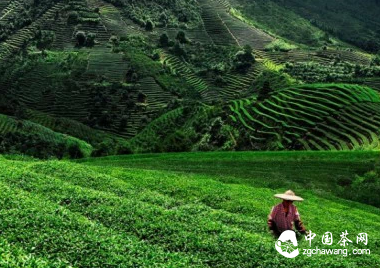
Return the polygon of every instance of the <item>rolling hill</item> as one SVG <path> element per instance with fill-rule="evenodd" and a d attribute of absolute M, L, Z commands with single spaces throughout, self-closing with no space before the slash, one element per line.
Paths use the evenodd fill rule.
<path fill-rule="evenodd" d="M 368 0 L 359 2 L 342 0 L 332 1 L 323 0 L 311 1 L 304 1 L 292 0 L 288 1 L 280 0 L 272 0 L 268 1 L 260 0 L 255 2 L 243 0 L 231 0 L 232 6 L 242 13 L 254 23 L 277 35 L 281 36 L 298 43 L 315 46 L 322 44 L 331 42 L 330 38 L 340 40 L 351 44 L 367 51 L 377 53 L 380 48 L 380 36 L 378 31 L 380 23 L 378 15 L 380 11 L 380 2 L 376 0 Z"/>
<path fill-rule="evenodd" d="M 289 153 L 229 153 L 200 153 L 148 155 L 90 159 L 80 164 L 63 161 L 27 161 L 0 159 L 1 210 L 0 214 L 2 265 L 10 267 L 73 267 L 94 266 L 101 267 L 124 266 L 155 267 L 286 267 L 319 267 L 324 264 L 333 267 L 376 267 L 380 262 L 379 251 L 379 209 L 358 202 L 348 201 L 336 196 L 339 187 L 332 178 L 353 178 L 355 173 L 360 174 L 373 169 L 379 153 L 358 152 L 344 153 L 319 152 Z M 366 247 L 372 253 L 345 257 L 341 255 L 311 256 L 303 255 L 303 249 L 309 249 L 309 242 L 304 239 L 299 240 L 300 255 L 293 259 L 286 259 L 277 253 L 274 246 L 275 240 L 267 232 L 266 221 L 270 208 L 278 202 L 272 195 L 290 188 L 306 199 L 297 205 L 307 228 L 318 235 L 312 242 L 312 248 L 344 248 L 337 245 L 327 246 L 322 244 L 320 236 L 329 230 L 336 240 L 345 229 L 353 242 L 345 247 L 350 254 L 355 249 Z M 367 246 L 356 244 L 355 236 L 361 232 L 366 232 L 369 238 Z M 302 181 L 304 175 L 310 176 L 305 185 Z"/>
<path fill-rule="evenodd" d="M 0 0 L 0 267 L 279 267 L 380 267 L 380 194 L 380 63 L 379 0 L 325 0 L 169 0 Z M 271 207 L 279 203 L 272 195 L 291 189 L 306 200 L 296 204 L 306 228 L 317 235 L 311 242 L 298 233 L 299 256 L 293 259 L 284 258 L 275 249 L 276 239 L 268 232 L 267 217 Z M 309 251 L 316 249 L 341 249 L 342 254 L 315 256 Z M 330 231 L 335 239 L 333 245 L 325 245 L 321 237 Z M 356 236 L 362 233 L 368 234 L 368 244 L 360 244 Z M 338 241 L 348 231 L 349 245 L 341 246 Z"/>
<path fill-rule="evenodd" d="M 153 152 L 203 150 L 370 150 L 378 148 L 377 95 L 380 90 L 380 59 L 367 46 L 369 35 L 376 44 L 376 1 L 367 1 L 359 13 L 352 14 L 358 5 L 353 2 L 327 4 L 323 1 L 299 3 L 295 1 L 257 1 L 253 4 L 245 1 L 208 0 L 190 1 L 147 1 L 136 3 L 118 0 L 90 0 L 40 1 L 33 3 L 21 0 L 3 1 L 0 7 L 0 24 L 4 25 L 0 37 L 0 113 L 36 123 L 57 132 L 75 137 L 93 145 L 93 156 L 135 152 Z M 354 24 L 356 28 L 356 43 L 347 37 L 347 31 Z M 355 17 L 346 26 L 340 22 L 348 16 Z M 359 111 L 365 110 L 365 125 L 359 124 L 363 116 Z M 323 10 L 327 16 L 312 17 Z M 366 93 L 373 97 L 360 100 Z M 341 4 L 342 8 L 338 13 L 336 6 Z"/>

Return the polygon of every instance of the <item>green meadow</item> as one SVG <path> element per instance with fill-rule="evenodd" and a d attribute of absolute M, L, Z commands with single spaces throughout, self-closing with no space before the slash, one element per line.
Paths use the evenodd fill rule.
<path fill-rule="evenodd" d="M 375 152 L 280 152 L 276 153 L 233 152 L 229 153 L 193 153 L 137 155 L 87 159 L 74 161 L 43 161 L 11 156 L 0 157 L 0 206 L 0 244 L 0 267 L 290 267 L 377 267 L 380 263 L 379 208 L 355 201 L 349 181 L 353 181 L 371 171 L 376 170 L 379 154 Z M 267 230 L 266 221 L 271 207 L 280 201 L 272 195 L 291 189 L 304 198 L 304 202 L 296 204 L 307 229 L 317 234 L 311 245 L 303 237 L 299 237 L 300 255 L 293 259 L 287 259 L 279 254 L 274 247 L 275 240 Z M 316 248 L 346 248 L 349 255 L 303 255 L 303 249 Z M 322 245 L 322 235 L 326 232 L 332 232 L 334 239 L 333 246 Z M 349 234 L 348 238 L 353 242 L 344 247 L 338 244 L 341 233 L 346 230 Z M 363 232 L 368 233 L 368 245 L 356 244 L 356 235 Z M 353 249 L 370 249 L 371 254 L 353 255 Z"/>

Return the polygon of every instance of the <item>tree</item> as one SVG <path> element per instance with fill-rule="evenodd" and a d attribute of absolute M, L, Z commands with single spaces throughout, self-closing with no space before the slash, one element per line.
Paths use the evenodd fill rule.
<path fill-rule="evenodd" d="M 185 23 L 189 21 L 188 15 L 186 14 L 184 10 L 183 11 L 182 9 L 178 15 L 178 20 L 179 22 L 183 22 Z"/>
<path fill-rule="evenodd" d="M 55 38 L 55 33 L 51 31 L 39 31 L 38 36 L 37 35 L 38 39 L 36 46 L 39 50 L 42 50 L 49 49 L 52 43 L 54 42 Z"/>
<path fill-rule="evenodd" d="M 105 141 L 103 141 L 95 146 L 95 149 L 91 154 L 92 157 L 98 157 L 105 156 L 110 154 L 110 148 L 113 146 Z"/>
<path fill-rule="evenodd" d="M 84 31 L 78 31 L 75 36 L 77 43 L 78 46 L 82 46 L 85 45 L 86 41 L 86 35 Z"/>
<path fill-rule="evenodd" d="M 131 82 L 136 83 L 137 82 L 139 78 L 137 73 L 135 72 L 133 72 L 131 76 Z"/>
<path fill-rule="evenodd" d="M 371 65 L 376 66 L 380 66 L 380 51 L 373 59 L 371 63 Z"/>
<path fill-rule="evenodd" d="M 166 26 L 168 22 L 168 18 L 165 12 L 162 12 L 160 16 L 159 20 L 163 27 L 164 27 Z"/>
<path fill-rule="evenodd" d="M 121 131 L 125 130 L 125 129 L 127 126 L 128 120 L 128 116 L 124 115 L 123 115 L 120 121 L 119 130 Z"/>
<path fill-rule="evenodd" d="M 167 34 L 165 33 L 163 33 L 160 37 L 159 42 L 161 47 L 168 47 L 169 45 L 170 40 Z"/>
<path fill-rule="evenodd" d="M 243 61 L 241 62 L 251 63 L 255 61 L 255 59 L 253 55 L 253 51 L 251 47 L 249 45 L 245 45 L 242 52 L 239 56 L 238 54 L 238 60 Z"/>
<path fill-rule="evenodd" d="M 146 22 L 145 29 L 145 30 L 150 31 L 152 31 L 154 28 L 154 24 L 150 19 Z"/>
<path fill-rule="evenodd" d="M 118 37 L 114 35 L 112 35 L 109 40 L 110 44 L 111 42 L 113 46 L 119 46 L 119 42 L 120 42 Z"/>
<path fill-rule="evenodd" d="M 250 67 L 251 67 L 252 63 L 255 62 L 255 59 L 252 52 L 253 52 L 252 48 L 248 45 L 246 45 L 243 49 L 235 54 L 235 58 L 234 60 L 235 64 L 235 68 L 240 70 L 244 70 Z"/>
<path fill-rule="evenodd" d="M 147 97 L 147 95 L 140 91 L 138 94 L 137 102 L 138 101 L 140 103 L 146 103 Z"/>
<path fill-rule="evenodd" d="M 78 23 L 79 19 L 79 15 L 76 11 L 72 11 L 68 13 L 67 23 L 70 24 L 74 24 Z"/>
<path fill-rule="evenodd" d="M 179 130 L 176 130 L 175 132 L 167 136 L 163 143 L 165 148 L 167 152 L 180 152 L 189 151 L 192 143 L 190 139 L 185 135 L 185 133 Z"/>
<path fill-rule="evenodd" d="M 184 31 L 180 31 L 177 33 L 176 40 L 177 40 L 182 44 L 188 43 L 188 40 Z"/>
<path fill-rule="evenodd" d="M 110 126 L 112 122 L 112 118 L 109 112 L 107 111 L 102 111 L 100 118 L 99 117 L 99 122 L 98 122 L 100 126 L 104 127 L 108 127 Z"/>
<path fill-rule="evenodd" d="M 86 36 L 86 46 L 92 47 L 93 45 L 94 47 L 95 42 L 96 34 L 94 33 L 88 33 Z"/>

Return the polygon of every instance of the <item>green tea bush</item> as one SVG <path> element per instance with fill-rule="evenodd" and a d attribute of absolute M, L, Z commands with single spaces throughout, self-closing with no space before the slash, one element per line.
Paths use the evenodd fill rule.
<path fill-rule="evenodd" d="M 345 193 L 349 194 L 351 199 L 364 203 L 375 206 L 380 207 L 380 197 L 378 193 L 380 192 L 380 177 L 377 171 L 370 171 L 361 176 L 357 175 L 356 176 L 349 186 L 345 188 Z"/>
<path fill-rule="evenodd" d="M 75 159 L 84 157 L 85 153 L 78 143 L 68 143 L 63 141 L 59 141 L 50 140 L 45 138 L 41 135 L 37 133 L 27 133 L 16 131 L 18 132 L 11 132 L 4 134 L 0 136 L 0 154 L 24 154 L 38 158 L 45 159 L 52 158 L 52 157 L 60 159 L 66 157 Z"/>
<path fill-rule="evenodd" d="M 290 44 L 281 39 L 277 39 L 265 47 L 265 50 L 268 51 L 276 51 L 287 52 L 297 48 L 297 46 L 293 45 Z"/>

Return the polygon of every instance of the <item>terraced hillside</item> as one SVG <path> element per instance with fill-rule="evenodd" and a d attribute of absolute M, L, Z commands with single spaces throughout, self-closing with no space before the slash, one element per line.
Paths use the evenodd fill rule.
<path fill-rule="evenodd" d="M 50 157 L 55 156 L 59 153 L 60 157 L 76 157 L 70 154 L 70 147 L 76 146 L 77 151 L 72 151 L 72 154 L 77 154 L 82 156 L 90 156 L 93 149 L 91 145 L 83 141 L 70 136 L 55 132 L 45 127 L 27 120 L 18 120 L 11 117 L 0 114 L 0 134 L 1 146 L 0 153 L 19 153 L 30 154 L 37 157 Z M 21 148 L 16 147 L 21 145 Z M 18 144 L 19 141 L 22 145 Z"/>
<path fill-rule="evenodd" d="M 204 25 L 206 31 L 214 43 L 218 45 L 237 45 L 239 46 L 250 45 L 255 48 L 262 49 L 275 39 L 267 34 L 252 26 L 248 26 L 233 16 L 229 12 L 231 7 L 227 1 L 210 0 L 210 1 L 203 0 L 199 1 L 202 10 L 201 15 Z"/>
<path fill-rule="evenodd" d="M 21 111 L 25 117 L 53 130 L 75 136 L 98 147 L 103 136 L 113 147 L 130 141 L 140 151 L 150 151 L 148 137 L 159 143 L 166 136 L 178 141 L 182 137 L 188 137 L 190 141 L 186 150 L 210 149 L 206 141 L 213 144 L 210 148 L 239 149 L 249 148 L 270 149 L 377 149 L 377 124 L 370 122 L 354 131 L 349 130 L 352 119 L 333 115 L 334 122 L 326 117 L 323 109 L 312 114 L 320 121 L 318 127 L 298 118 L 305 116 L 292 106 L 290 99 L 257 101 L 262 87 L 274 85 L 279 88 L 306 83 L 338 82 L 366 85 L 374 89 L 379 89 L 377 78 L 380 74 L 380 63 L 376 56 L 347 45 L 336 37 L 328 36 L 327 32 L 308 23 L 300 33 L 307 28 L 319 41 L 308 46 L 303 42 L 275 32 L 250 16 L 252 10 L 241 11 L 238 1 L 216 0 L 156 2 L 150 1 L 135 3 L 112 0 L 69 0 L 63 1 L 43 0 L 33 3 L 26 1 L 2 1 L 0 8 L 0 24 L 4 26 L 0 35 L 0 92 L 4 98 L 0 101 L 1 113 L 15 115 Z M 191 111 L 182 121 L 178 118 L 168 124 L 172 126 L 155 138 L 151 132 L 151 122 L 164 121 L 178 110 Z M 222 111 L 227 103 L 232 103 L 232 115 L 236 122 L 232 124 Z M 328 94 L 325 102 L 334 102 L 342 96 L 341 105 L 348 103 L 344 96 Z M 285 124 L 282 109 L 292 111 L 293 121 Z M 248 129 L 254 129 L 254 134 L 245 136 L 239 133 L 240 123 Z M 251 105 L 258 111 L 258 115 L 238 110 Z M 198 112 L 204 107 L 211 111 L 203 120 Z M 134 139 L 144 133 L 143 143 L 136 144 Z M 344 132 L 341 134 L 326 130 L 326 126 Z M 172 134 L 175 124 L 181 129 L 180 133 Z M 268 5 L 258 0 L 259 10 Z M 376 105 L 367 108 L 376 114 Z M 251 121 L 257 117 L 262 118 L 252 125 Z M 310 89 L 310 101 L 315 102 Z M 237 135 L 245 141 L 235 141 Z M 261 146 L 255 142 L 265 140 Z M 275 8 L 276 13 L 285 10 Z M 25 13 L 23 21 L 18 17 Z M 188 132 L 183 126 L 190 126 Z M 118 152 L 116 147 L 110 151 Z M 73 127 L 61 127 L 68 124 Z M 346 110 L 349 115 L 354 112 Z M 223 126 L 219 128 L 221 119 Z"/>
<path fill-rule="evenodd" d="M 105 132 L 94 129 L 88 126 L 77 121 L 64 118 L 56 118 L 44 113 L 39 112 L 34 110 L 27 110 L 26 113 L 29 120 L 37 124 L 45 127 L 59 133 L 63 133 L 77 138 L 86 142 L 92 145 L 100 144 L 105 142 L 111 144 L 113 143 L 121 145 L 126 142 L 123 139 Z"/>
<path fill-rule="evenodd" d="M 250 99 L 235 101 L 230 105 L 232 121 L 241 126 L 248 131 L 250 139 L 254 147 L 263 142 L 269 142 L 273 148 L 314 150 L 362 150 L 379 148 L 379 111 L 380 99 L 378 93 L 369 88 L 352 85 L 329 85 L 322 84 L 318 85 L 293 87 L 273 92 L 267 100 L 253 103 Z"/>
<path fill-rule="evenodd" d="M 27 44 L 34 39 L 37 32 L 39 28 L 43 25 L 50 24 L 54 21 L 55 15 L 58 12 L 65 6 L 62 2 L 56 4 L 44 13 L 37 19 L 30 24 L 17 31 L 6 40 L 0 43 L 0 67 L 3 61 L 5 61 L 21 50 L 26 48 Z M 20 6 L 17 1 L 13 1 L 8 5 L 10 5 L 9 10 L 5 12 L 0 18 L 0 21 L 5 19 L 12 13 L 17 13 L 17 7 Z"/>
<path fill-rule="evenodd" d="M 260 0 L 254 2 L 247 0 L 230 0 L 232 7 L 237 9 L 246 19 L 266 30 L 296 42 L 314 46 L 320 45 L 332 38 L 339 39 L 352 44 L 365 50 L 376 53 L 379 49 L 379 34 L 377 30 L 379 23 L 378 17 L 380 6 L 377 1 L 370 1 L 360 2 L 338 0 L 334 1 L 325 0 L 309 1 L 300 1 L 296 0 L 292 1 Z"/>
<path fill-rule="evenodd" d="M 29 268 L 62 267 L 138 267 L 277 268 L 300 267 L 369 268 L 380 267 L 380 72 L 380 0 L 316 0 L 312 1 L 254 0 L 0 0 L 0 267 Z M 273 245 L 278 245 L 267 227 L 268 212 L 280 201 L 272 196 L 290 189 L 303 197 L 305 202 L 296 202 L 306 229 L 317 236 L 310 240 L 297 232 L 299 256 L 289 260 L 278 253 Z M 309 250 L 314 249 L 342 249 L 341 254 L 312 255 Z M 326 245 L 320 237 L 327 232 L 333 233 L 333 245 Z M 347 245 L 342 245 L 338 239 L 344 231 L 349 235 Z M 356 235 L 368 234 L 368 243 L 361 244 Z"/>

